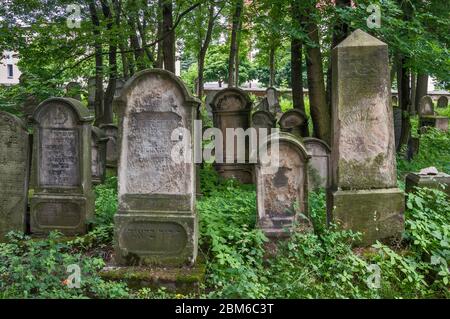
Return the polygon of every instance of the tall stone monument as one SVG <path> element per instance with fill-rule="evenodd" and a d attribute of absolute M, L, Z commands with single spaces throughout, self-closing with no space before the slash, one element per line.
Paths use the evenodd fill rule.
<path fill-rule="evenodd" d="M 120 156 L 118 169 L 119 191 L 119 210 L 115 217 L 115 259 L 118 265 L 192 265 L 196 259 L 197 253 L 198 230 L 195 203 L 196 179 L 193 146 L 193 122 L 196 118 L 196 111 L 200 101 L 192 97 L 182 81 L 170 72 L 158 69 L 153 69 L 138 72 L 125 84 L 120 97 L 115 100 L 121 121 L 119 127 Z"/>
<path fill-rule="evenodd" d="M 271 135 L 264 141 L 260 144 L 260 149 L 265 145 L 267 153 L 260 154 L 256 168 L 257 194 L 258 225 L 269 238 L 276 238 L 289 236 L 295 222 L 299 222 L 300 225 L 310 227 L 309 223 L 301 216 L 308 216 L 308 182 L 307 165 L 310 157 L 300 139 L 290 133 L 278 132 Z M 275 158 L 278 152 L 278 163 L 270 161 L 267 158 Z"/>
<path fill-rule="evenodd" d="M 88 113 L 87 109 L 77 100 L 69 98 L 50 98 L 40 104 L 33 114 L 34 128 L 32 174 L 34 194 L 31 200 L 30 209 L 31 218 L 30 222 L 31 232 L 37 236 L 46 234 L 53 230 L 58 230 L 67 235 L 74 235 L 83 234 L 87 231 L 86 220 L 93 216 L 94 202 L 93 193 L 91 187 L 91 123 L 94 119 Z"/>
<path fill-rule="evenodd" d="M 266 96 L 268 107 L 269 112 L 270 112 L 275 115 L 275 116 L 281 112 L 281 107 L 279 101 L 279 94 L 275 87 L 270 87 L 266 89 Z"/>
<path fill-rule="evenodd" d="M 92 178 L 92 182 L 95 186 L 97 184 L 101 184 L 105 181 L 106 173 L 106 144 L 108 139 L 102 130 L 97 127 L 92 126 L 91 130 L 92 132 L 91 148 L 92 152 L 91 158 L 92 160 L 91 164 Z"/>
<path fill-rule="evenodd" d="M 370 245 L 376 241 L 400 236 L 404 227 L 403 213 L 404 209 L 404 193 L 397 188 L 394 131 L 388 61 L 388 46 L 374 37 L 360 30 L 356 30 L 337 46 L 333 49 L 332 74 L 333 85 L 332 100 L 332 187 L 329 192 L 327 202 L 329 218 L 342 227 L 363 233 L 360 245 Z"/>
<path fill-rule="evenodd" d="M 94 77 L 90 77 L 88 80 L 88 108 L 92 111 L 94 111 L 95 107 L 95 102 L 96 84 L 96 78 Z"/>
<path fill-rule="evenodd" d="M 26 232 L 26 221 L 27 201 L 29 174 L 29 136 L 25 125 L 20 119 L 13 115 L 0 110 L 0 241 L 4 240 L 7 233 L 11 231 Z"/>
<path fill-rule="evenodd" d="M 253 183 L 253 164 L 248 163 L 249 153 L 249 140 L 246 138 L 245 153 L 246 158 L 244 163 L 238 163 L 238 142 L 236 136 L 234 139 L 234 150 L 233 154 L 227 154 L 227 128 L 232 129 L 240 129 L 247 130 L 250 126 L 250 115 L 252 103 L 247 93 L 238 88 L 227 88 L 217 92 L 211 104 L 213 111 L 213 118 L 214 126 L 220 129 L 223 135 L 223 163 L 216 162 L 214 165 L 219 174 L 225 178 L 235 178 L 243 184 L 249 184 Z"/>

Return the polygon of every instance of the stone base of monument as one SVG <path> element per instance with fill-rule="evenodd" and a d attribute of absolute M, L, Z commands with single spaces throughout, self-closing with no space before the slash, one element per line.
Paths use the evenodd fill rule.
<path fill-rule="evenodd" d="M 47 235 L 52 231 L 59 231 L 66 236 L 84 235 L 87 231 L 87 220 L 91 215 L 90 201 L 85 196 L 65 195 L 58 195 L 34 194 L 30 201 L 30 231 L 33 236 L 38 237 Z"/>
<path fill-rule="evenodd" d="M 157 289 L 163 287 L 172 292 L 184 294 L 191 294 L 199 291 L 201 285 L 205 278 L 206 266 L 203 258 L 198 258 L 195 264 L 191 267 L 172 268 L 170 267 L 123 267 L 111 265 L 107 266 L 100 272 L 100 276 L 105 280 L 120 281 L 125 281 L 129 287 L 133 289 L 148 288 Z"/>
<path fill-rule="evenodd" d="M 435 175 L 426 175 L 415 173 L 410 173 L 406 176 L 405 183 L 405 190 L 407 193 L 414 192 L 414 187 L 425 187 L 433 189 L 438 189 L 445 192 L 450 198 L 450 175 L 443 173 L 439 173 Z M 445 187 L 445 189 L 442 188 Z"/>
<path fill-rule="evenodd" d="M 395 187 L 391 189 L 357 190 L 340 190 L 328 193 L 327 209 L 328 211 L 328 219 L 343 229 L 349 229 L 355 232 L 360 232 L 362 236 L 360 241 L 355 244 L 358 246 L 368 246 L 373 244 L 377 241 L 388 242 L 399 240 L 404 229 L 404 221 L 405 197 L 403 192 Z"/>
<path fill-rule="evenodd" d="M 419 129 L 420 128 L 421 129 L 424 127 L 434 127 L 443 131 L 448 131 L 449 129 L 449 118 L 445 116 L 429 115 L 424 115 L 420 117 Z"/>
<path fill-rule="evenodd" d="M 221 176 L 226 179 L 234 178 L 238 181 L 243 184 L 254 184 L 254 164 L 231 164 L 221 163 L 219 164 L 214 164 L 214 167 L 219 174 Z"/>
<path fill-rule="evenodd" d="M 175 266 L 192 265 L 196 259 L 197 255 L 197 245 L 198 223 L 196 215 L 187 214 L 182 212 L 176 212 L 160 214 L 147 212 L 148 213 L 119 213 L 114 216 L 115 227 L 114 242 L 116 254 L 115 259 L 116 265 L 127 266 L 166 265 Z"/>

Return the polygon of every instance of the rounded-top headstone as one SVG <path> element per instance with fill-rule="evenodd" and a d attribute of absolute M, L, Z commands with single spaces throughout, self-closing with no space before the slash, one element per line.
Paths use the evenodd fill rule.
<path fill-rule="evenodd" d="M 265 111 L 260 110 L 255 112 L 252 115 L 252 126 L 256 128 L 271 128 L 275 127 L 276 121 L 276 119 L 272 113 Z"/>
<path fill-rule="evenodd" d="M 441 96 L 437 101 L 437 107 L 440 108 L 446 108 L 448 105 L 448 98 L 445 96 Z"/>
<path fill-rule="evenodd" d="M 296 109 L 293 109 L 286 111 L 281 117 L 279 121 L 280 127 L 287 130 L 297 128 L 305 124 L 307 119 L 306 114 L 301 111 Z"/>
<path fill-rule="evenodd" d="M 222 90 L 216 93 L 211 103 L 211 105 L 213 112 L 219 112 L 223 111 L 228 112 L 241 111 L 245 111 L 249 112 L 252 106 L 252 102 L 250 98 L 246 92 L 239 88 L 231 87 Z"/>
<path fill-rule="evenodd" d="M 74 124 L 84 122 L 92 122 L 94 118 L 90 115 L 88 111 L 80 101 L 72 98 L 62 98 L 56 97 L 54 98 L 49 98 L 38 105 L 33 114 L 33 120 L 41 124 L 41 125 L 47 123 L 53 126 L 60 126 L 69 125 L 70 122 Z M 71 113 L 74 116 L 70 116 Z"/>
<path fill-rule="evenodd" d="M 418 109 L 419 116 L 423 116 L 434 115 L 434 110 L 433 101 L 431 97 L 426 95 L 421 98 L 419 102 L 419 111 Z"/>

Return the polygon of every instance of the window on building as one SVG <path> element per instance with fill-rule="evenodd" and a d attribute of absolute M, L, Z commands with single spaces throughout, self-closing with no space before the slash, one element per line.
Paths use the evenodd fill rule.
<path fill-rule="evenodd" d="M 7 67 L 7 74 L 8 78 L 11 78 L 9 79 L 13 78 L 14 74 L 13 70 L 13 66 L 12 64 L 8 64 Z"/>

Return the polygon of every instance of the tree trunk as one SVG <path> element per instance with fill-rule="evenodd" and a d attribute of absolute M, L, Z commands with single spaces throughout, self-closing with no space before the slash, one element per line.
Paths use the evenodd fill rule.
<path fill-rule="evenodd" d="M 93 25 L 93 32 L 95 40 L 94 46 L 95 52 L 95 62 L 96 66 L 95 79 L 95 87 L 96 85 L 94 102 L 95 120 L 94 125 L 98 126 L 103 123 L 103 100 L 104 96 L 103 87 L 103 58 L 101 38 L 100 25 L 100 21 L 98 15 L 96 6 L 94 0 L 90 0 L 88 5 Z"/>
<path fill-rule="evenodd" d="M 399 75 L 400 81 L 399 100 L 399 104 L 403 112 L 402 117 L 402 129 L 399 146 L 400 149 L 401 145 L 407 144 L 410 137 L 411 131 L 410 117 L 409 112 L 411 103 L 410 96 L 410 80 L 408 75 L 409 71 L 406 65 L 406 58 L 401 56 L 400 60 Z"/>
<path fill-rule="evenodd" d="M 428 93 L 428 76 L 427 74 L 419 73 L 417 77 L 416 92 L 414 108 L 415 112 L 418 112 L 420 99 Z"/>
<path fill-rule="evenodd" d="M 102 0 L 101 3 L 103 13 L 108 22 L 107 23 L 107 29 L 109 32 L 109 79 L 108 84 L 104 98 L 103 117 L 103 123 L 113 123 L 113 109 L 112 105 L 114 97 L 116 87 L 117 73 L 117 48 L 115 36 L 111 33 L 113 25 L 113 19 L 111 11 L 107 1 Z"/>
<path fill-rule="evenodd" d="M 228 86 L 231 87 L 239 80 L 235 78 L 235 67 L 237 68 L 236 62 L 238 53 L 238 31 L 240 24 L 242 10 L 243 4 L 243 0 L 237 0 L 232 22 L 232 29 L 230 43 L 229 61 L 228 70 Z"/>
<path fill-rule="evenodd" d="M 164 0 L 158 0 L 158 9 L 159 7 L 158 14 L 158 24 L 157 35 L 157 39 L 161 39 L 163 32 L 163 22 L 161 10 L 162 8 L 162 1 Z M 163 51 L 162 42 L 158 42 L 157 47 L 157 56 L 155 66 L 157 68 L 163 69 Z"/>
<path fill-rule="evenodd" d="M 409 113 L 414 114 L 414 109 L 416 97 L 416 75 L 412 70 L 410 73 L 410 84 L 411 92 L 410 90 L 411 96 Z"/>
<path fill-rule="evenodd" d="M 273 46 L 271 46 L 269 53 L 269 75 L 270 73 L 269 81 L 269 85 L 270 87 L 274 87 L 275 85 L 275 47 Z"/>
<path fill-rule="evenodd" d="M 213 1 L 209 5 L 208 23 L 206 35 L 204 40 L 201 46 L 198 58 L 198 67 L 197 90 L 197 97 L 201 100 L 203 96 L 204 86 L 204 69 L 205 59 L 208 48 L 211 41 L 214 24 L 214 22 L 217 16 L 215 16 L 215 6 Z"/>
<path fill-rule="evenodd" d="M 332 49 L 336 46 L 348 36 L 350 30 L 348 24 L 342 21 L 338 20 L 336 24 L 333 27 L 332 46 L 331 48 Z M 327 71 L 326 86 L 326 96 L 327 104 L 331 113 L 331 104 L 332 84 L 332 80 L 331 57 L 331 50 L 330 51 L 330 57 Z M 351 0 L 336 0 L 336 7 L 340 8 L 351 7 Z"/>
<path fill-rule="evenodd" d="M 163 0 L 162 14 L 163 16 L 163 34 L 164 38 L 162 42 L 163 42 L 163 52 L 164 68 L 169 71 L 175 74 L 175 31 L 171 28 L 173 28 L 173 7 L 172 0 Z"/>
<path fill-rule="evenodd" d="M 302 40 L 291 35 L 291 83 L 292 91 L 293 107 L 301 111 L 306 114 L 304 101 L 303 88 L 303 78 L 302 55 Z M 300 27 L 301 23 L 300 13 L 298 5 L 299 4 L 293 3 L 291 8 L 292 12 L 292 19 L 297 26 Z M 309 134 L 308 124 L 307 123 L 301 128 L 302 136 L 306 137 L 310 135 Z"/>
<path fill-rule="evenodd" d="M 318 27 L 313 21 L 307 20 L 305 24 L 310 41 L 315 45 L 306 47 L 306 53 L 309 95 L 311 117 L 313 122 L 314 132 L 314 136 L 328 143 L 331 143 L 331 112 L 326 100 L 326 92 L 324 82 L 324 78 L 321 53 L 320 48 Z M 308 17 L 307 19 L 312 19 L 312 17 Z"/>

